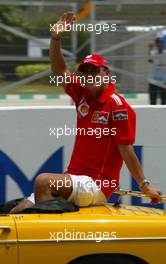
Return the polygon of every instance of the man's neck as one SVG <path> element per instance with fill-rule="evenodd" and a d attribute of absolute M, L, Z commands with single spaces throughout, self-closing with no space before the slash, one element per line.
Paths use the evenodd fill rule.
<path fill-rule="evenodd" d="M 100 90 L 99 90 L 95 93 L 93 94 L 92 92 L 92 97 L 95 99 L 99 97 L 104 91 L 104 90 L 108 88 L 109 84 L 104 83 L 100 88 Z"/>

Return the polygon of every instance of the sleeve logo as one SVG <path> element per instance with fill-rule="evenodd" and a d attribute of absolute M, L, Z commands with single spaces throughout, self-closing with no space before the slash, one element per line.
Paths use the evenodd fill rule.
<path fill-rule="evenodd" d="M 127 120 L 128 118 L 128 111 L 126 110 L 114 110 L 116 111 L 112 111 L 112 119 L 115 120 Z"/>

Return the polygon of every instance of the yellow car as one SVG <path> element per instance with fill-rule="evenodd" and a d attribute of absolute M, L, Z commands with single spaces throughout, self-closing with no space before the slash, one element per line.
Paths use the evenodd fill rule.
<path fill-rule="evenodd" d="M 151 208 L 128 205 L 123 205 L 116 207 L 109 203 L 102 206 L 98 206 L 83 208 L 76 212 L 59 214 L 26 214 L 0 215 L 0 263 L 15 264 L 77 264 L 142 264 L 148 263 L 151 264 L 166 264 L 166 212 L 163 210 Z"/>

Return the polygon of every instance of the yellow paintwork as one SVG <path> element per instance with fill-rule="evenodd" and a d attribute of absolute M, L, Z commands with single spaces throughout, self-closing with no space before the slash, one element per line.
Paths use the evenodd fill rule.
<path fill-rule="evenodd" d="M 13 219 L 13 216 L 8 216 L 0 216 L 0 258 L 0 263 L 5 263 L 10 264 L 8 263 L 17 264 L 18 262 L 18 253 L 17 237 L 16 232 L 15 223 Z M 11 228 L 10 232 L 4 231 L 1 227 L 4 227 L 2 226 L 6 226 Z"/>
<path fill-rule="evenodd" d="M 19 254 L 19 264 L 35 264 L 39 262 L 40 264 L 51 263 L 66 264 L 77 257 L 89 254 L 102 253 L 117 253 L 130 254 L 141 258 L 151 264 L 165 264 L 166 254 L 166 212 L 162 210 L 124 205 L 120 209 L 113 207 L 110 203 L 105 206 L 101 206 L 85 208 L 81 208 L 79 212 L 59 214 L 41 214 L 13 215 L 13 222 L 11 216 L 0 217 L 0 224 L 4 221 L 3 225 L 12 225 L 13 231 L 6 239 L 16 239 L 16 235 L 15 231 L 14 222 L 16 223 Z M 108 241 L 100 241 L 102 235 L 107 233 L 111 239 Z M 15 260 L 18 253 L 15 247 Z M 163 238 L 163 240 L 155 240 L 158 238 Z M 90 241 L 93 236 L 94 241 Z M 147 240 L 138 240 L 142 238 Z M 83 241 L 80 241 L 80 236 Z M 78 237 L 76 240 L 76 233 Z M 77 232 L 83 232 L 82 234 Z M 14 263 L 12 258 L 12 264 Z M 2 236 L 0 237 L 1 242 Z"/>

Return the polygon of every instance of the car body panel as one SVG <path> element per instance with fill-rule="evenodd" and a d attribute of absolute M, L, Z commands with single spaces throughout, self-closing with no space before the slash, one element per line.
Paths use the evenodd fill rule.
<path fill-rule="evenodd" d="M 104 206 L 98 206 L 85 208 L 81 208 L 78 212 L 59 214 L 34 214 L 14 215 L 13 217 L 16 223 L 18 236 L 19 254 L 20 264 L 32 264 L 38 261 L 42 264 L 49 262 L 53 263 L 54 258 L 59 263 L 65 264 L 78 257 L 90 254 L 103 253 L 117 253 L 134 255 L 146 261 L 151 264 L 165 263 L 166 253 L 166 216 L 165 211 L 156 209 L 123 205 L 121 208 L 115 208 L 109 203 Z M 109 237 L 102 236 L 106 231 Z M 27 260 L 24 256 L 28 256 Z"/>
<path fill-rule="evenodd" d="M 0 216 L 0 257 L 1 263 L 7 263 L 18 264 L 18 252 L 17 235 L 16 231 L 15 222 L 12 216 L 8 215 L 3 215 L 5 216 Z"/>

